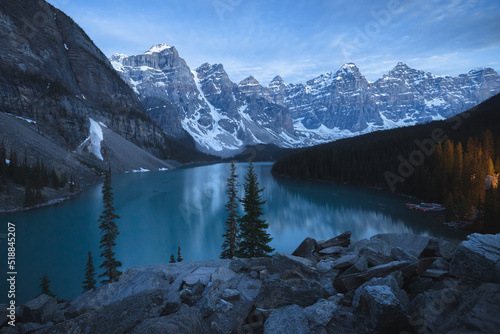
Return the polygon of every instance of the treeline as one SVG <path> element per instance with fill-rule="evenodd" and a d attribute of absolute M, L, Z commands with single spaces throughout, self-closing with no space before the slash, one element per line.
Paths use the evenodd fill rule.
<path fill-rule="evenodd" d="M 470 218 L 476 209 L 484 210 L 484 219 L 490 222 L 500 222 L 498 215 L 500 204 L 494 189 L 490 191 L 485 191 L 485 176 L 500 173 L 500 96 L 497 95 L 473 109 L 447 120 L 404 128 L 382 131 L 308 148 L 280 159 L 273 165 L 273 174 L 309 180 L 327 181 L 342 184 L 366 185 L 389 189 L 396 192 L 412 195 L 428 201 L 443 203 L 448 206 L 448 219 Z"/>
<path fill-rule="evenodd" d="M 0 146 L 0 193 L 10 193 L 9 184 L 9 180 L 25 188 L 25 195 L 24 206 L 30 206 L 42 203 L 46 200 L 42 193 L 43 188 L 48 187 L 52 188 L 56 190 L 63 188 L 68 184 L 68 178 L 66 173 L 58 174 L 54 167 L 50 171 L 38 157 L 34 164 L 29 164 L 26 150 L 24 153 L 24 158 L 20 159 L 17 152 L 11 148 L 8 154 L 3 140 Z M 74 192 L 77 188 L 74 176 L 70 176 L 69 187 L 70 192 Z"/>

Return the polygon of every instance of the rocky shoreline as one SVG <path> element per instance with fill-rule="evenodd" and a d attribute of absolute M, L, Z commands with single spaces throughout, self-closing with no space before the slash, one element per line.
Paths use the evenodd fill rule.
<path fill-rule="evenodd" d="M 9 326 L 7 308 L 2 306 L 4 320 L 0 333 L 246 333 L 471 333 L 495 333 L 500 325 L 500 235 L 473 234 L 457 246 L 437 238 L 410 234 L 382 234 L 355 242 L 350 241 L 350 231 L 329 240 L 320 242 L 307 237 L 292 254 L 278 253 L 269 258 L 218 260 L 143 266 L 127 270 L 116 283 L 106 285 L 66 302 L 58 302 L 45 294 L 16 308 L 16 327 Z"/>

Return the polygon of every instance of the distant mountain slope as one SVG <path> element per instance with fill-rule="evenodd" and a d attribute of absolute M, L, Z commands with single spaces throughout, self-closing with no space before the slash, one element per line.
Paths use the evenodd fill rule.
<path fill-rule="evenodd" d="M 44 1 L 32 0 L 20 0 L 16 1 L 1 1 L 0 6 L 0 69 L 0 112 L 6 112 L 36 121 L 37 131 L 61 146 L 74 151 L 88 136 L 89 118 L 101 122 L 121 136 L 157 156 L 175 159 L 176 141 L 166 137 L 164 132 L 152 121 L 132 89 L 118 76 L 107 58 L 93 43 L 83 30 L 68 16 Z M 194 143 L 187 137 L 183 158 L 188 161 L 199 155 L 194 148 Z M 190 150 L 193 157 L 189 157 Z"/>
<path fill-rule="evenodd" d="M 166 130 L 177 131 L 183 129 L 190 133 L 201 150 L 222 156 L 229 156 L 242 151 L 247 145 L 272 144 L 287 148 L 309 146 L 380 130 L 444 119 L 466 110 L 500 92 L 500 75 L 490 68 L 476 69 L 457 77 L 439 76 L 413 69 L 402 63 L 398 63 L 395 68 L 374 83 L 368 82 L 353 63 L 344 64 L 338 71 L 326 73 L 304 83 L 288 84 L 279 76 L 275 77 L 268 86 L 262 86 L 252 75 L 237 84 L 231 81 L 221 64 L 203 64 L 193 72 L 174 47 L 161 44 L 140 55 L 132 56 L 117 54 L 111 58 L 112 64 L 125 81 L 134 89 L 152 117 Z"/>
<path fill-rule="evenodd" d="M 111 58 L 112 64 L 125 81 L 132 87 L 153 119 L 166 131 L 182 138 L 184 129 L 195 139 L 198 148 L 202 151 L 223 156 L 228 156 L 240 151 L 247 143 L 274 143 L 291 147 L 298 139 L 293 133 L 293 124 L 288 110 L 263 98 L 248 97 L 240 92 L 238 86 L 231 82 L 222 65 L 213 65 L 205 64 L 192 71 L 174 47 L 164 44 L 158 44 L 143 54 L 129 57 L 119 53 Z"/>
<path fill-rule="evenodd" d="M 500 172 L 500 95 L 497 95 L 465 112 L 443 121 L 437 121 L 420 125 L 377 132 L 304 149 L 299 152 L 291 154 L 278 160 L 274 165 L 272 170 L 274 174 L 296 178 L 375 186 L 382 187 L 411 194 L 420 193 L 418 188 L 424 185 L 413 182 L 418 179 L 422 173 L 433 172 L 435 165 L 434 154 L 438 145 L 444 145 L 447 138 L 456 144 L 461 143 L 465 153 L 469 138 L 479 138 L 480 142 L 474 143 L 474 149 L 480 150 L 485 130 L 491 131 L 492 137 L 487 148 L 482 147 L 483 152 L 488 151 L 496 172 Z M 438 184 L 437 175 L 429 175 L 431 183 Z"/>
<path fill-rule="evenodd" d="M 81 187 L 99 181 L 99 173 L 111 166 L 112 170 L 120 172 L 142 168 L 154 170 L 173 167 L 161 159 L 170 159 L 185 162 L 214 159 L 197 151 L 193 139 L 188 135 L 181 141 L 163 131 L 149 116 L 133 90 L 121 79 L 105 56 L 93 43 L 83 30 L 69 17 L 43 0 L 0 1 L 0 141 L 5 145 L 7 161 L 11 151 L 16 152 L 23 165 L 33 166 L 39 160 L 52 174 L 65 175 L 68 179 L 74 177 Z M 25 178 L 7 179 L 3 173 L 0 188 L 2 198 L 0 209 L 22 207 L 24 198 L 23 191 L 33 186 Z M 37 184 L 38 203 L 68 194 L 69 183 L 51 188 L 45 180 Z M 0 165 L 10 170 L 9 178 L 19 166 L 12 166 L 4 161 Z"/>

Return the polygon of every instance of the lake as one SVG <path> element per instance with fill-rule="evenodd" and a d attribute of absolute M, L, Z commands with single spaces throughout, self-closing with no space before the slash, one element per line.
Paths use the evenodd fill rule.
<path fill-rule="evenodd" d="M 176 257 L 179 244 L 184 261 L 213 259 L 219 257 L 226 216 L 224 206 L 226 202 L 225 186 L 230 164 L 213 165 L 158 172 L 113 175 L 113 187 L 116 211 L 121 217 L 117 222 L 120 233 L 117 239 L 116 256 L 123 264 L 122 270 L 140 265 L 166 263 L 173 252 Z M 439 213 L 427 213 L 406 209 L 407 198 L 375 189 L 299 181 L 272 177 L 270 172 L 272 163 L 259 163 L 254 165 L 261 185 L 264 189 L 263 198 L 268 201 L 265 206 L 265 218 L 270 224 L 269 232 L 274 239 L 271 244 L 276 250 L 290 253 L 307 237 L 325 240 L 350 230 L 354 241 L 380 233 L 403 232 L 431 235 L 457 240 L 465 238 L 464 234 L 449 229 L 442 224 L 443 215 Z M 96 267 L 100 266 L 99 249 L 100 233 L 97 220 L 102 210 L 101 185 L 89 187 L 80 194 L 64 203 L 31 211 L 0 215 L 3 230 L 0 234 L 1 248 L 7 258 L 6 242 L 7 222 L 16 223 L 17 304 L 23 303 L 35 297 L 39 292 L 40 279 L 46 272 L 51 282 L 51 289 L 60 299 L 70 299 L 80 294 L 88 251 L 92 252 Z M 237 164 L 239 183 L 243 184 L 248 164 Z M 7 303 L 7 286 L 4 278 L 1 285 L 1 303 Z M 241 197 L 244 189 L 242 185 L 240 191 Z"/>

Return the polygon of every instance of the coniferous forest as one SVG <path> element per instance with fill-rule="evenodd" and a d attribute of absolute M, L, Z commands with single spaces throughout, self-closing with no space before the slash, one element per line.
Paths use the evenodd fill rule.
<path fill-rule="evenodd" d="M 380 187 L 399 193 L 415 196 L 427 201 L 441 203 L 447 207 L 446 215 L 448 220 L 461 219 L 480 219 L 488 230 L 496 231 L 500 230 L 500 197 L 499 188 L 496 184 L 496 178 L 500 172 L 500 96 L 497 95 L 470 110 L 445 121 L 438 121 L 410 127 L 377 132 L 354 138 L 350 138 L 302 150 L 278 160 L 273 167 L 273 174 L 303 179 L 348 184 Z"/>
<path fill-rule="evenodd" d="M 17 151 L 11 149 L 8 154 L 4 142 L 0 143 L 0 194 L 4 193 L 9 193 L 10 189 L 9 181 L 25 188 L 25 193 L 24 206 L 28 207 L 46 202 L 42 190 L 47 187 L 57 190 L 65 187 L 69 182 L 69 191 L 72 193 L 76 191 L 77 187 L 74 176 L 68 177 L 66 173 L 59 173 L 53 168 L 49 170 L 42 160 L 37 159 L 35 163 L 29 164 L 26 152 L 20 157 Z"/>

